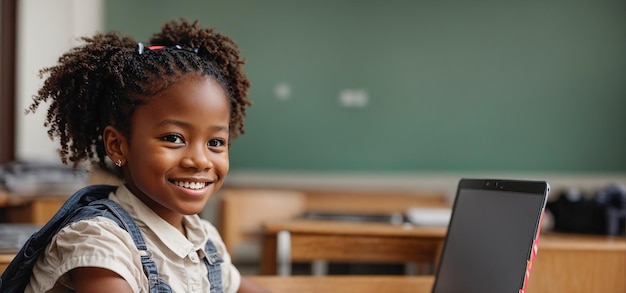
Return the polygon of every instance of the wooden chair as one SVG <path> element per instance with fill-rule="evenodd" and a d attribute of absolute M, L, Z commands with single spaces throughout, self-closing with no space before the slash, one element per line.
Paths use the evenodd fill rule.
<path fill-rule="evenodd" d="M 218 229 L 227 248 L 233 258 L 233 262 L 257 262 L 260 258 L 262 226 L 263 222 L 293 218 L 302 213 L 305 207 L 305 195 L 301 192 L 289 190 L 259 189 L 249 188 L 224 188 L 218 193 L 219 209 Z"/>
<path fill-rule="evenodd" d="M 354 188 L 341 188 L 337 189 L 305 189 L 301 190 L 306 194 L 306 211 L 312 211 L 327 212 L 375 214 L 404 213 L 410 207 L 450 207 L 451 203 L 444 192 L 438 191 L 388 190 L 383 189 L 379 190 L 371 189 L 366 190 Z"/>

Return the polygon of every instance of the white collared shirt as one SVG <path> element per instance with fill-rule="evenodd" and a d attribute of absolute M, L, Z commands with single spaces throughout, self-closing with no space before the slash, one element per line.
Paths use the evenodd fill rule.
<path fill-rule="evenodd" d="M 98 217 L 77 222 L 62 229 L 52 240 L 36 264 L 25 292 L 73 292 L 73 288 L 67 272 L 78 267 L 98 267 L 110 270 L 123 277 L 135 292 L 149 292 L 149 285 L 141 264 L 139 253 L 129 233 L 122 229 L 112 220 L 102 217 Z M 222 281 L 224 292 L 237 292 L 241 279 L 240 273 L 232 264 L 231 259 L 217 230 L 212 224 L 196 215 L 185 216 L 183 221 L 187 234 L 187 238 L 177 229 L 161 218 L 122 185 L 108 197 L 119 203 L 135 220 L 141 231 L 148 248 L 156 264 L 161 278 L 168 283 L 174 292 L 208 292 L 210 287 L 207 275 L 207 269 L 203 259 L 205 243 L 210 239 L 224 259 L 222 266 Z"/>

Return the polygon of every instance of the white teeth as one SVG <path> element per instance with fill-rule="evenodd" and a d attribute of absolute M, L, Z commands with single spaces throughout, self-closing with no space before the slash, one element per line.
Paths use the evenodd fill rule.
<path fill-rule="evenodd" d="M 205 187 L 206 183 L 202 182 L 193 182 L 179 181 L 175 181 L 175 184 L 180 187 L 191 189 L 201 189 Z"/>

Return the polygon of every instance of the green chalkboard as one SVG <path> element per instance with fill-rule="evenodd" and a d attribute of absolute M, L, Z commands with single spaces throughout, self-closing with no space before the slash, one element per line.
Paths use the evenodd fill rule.
<path fill-rule="evenodd" d="M 247 133 L 235 142 L 231 150 L 231 169 L 327 171 L 494 171 L 626 172 L 626 1 L 595 0 L 515 1 L 382 1 L 374 0 L 352 1 L 331 0 L 315 1 L 274 0 L 218 1 L 106 1 L 106 28 L 121 31 L 144 41 L 164 22 L 173 18 L 199 19 L 204 26 L 214 27 L 236 40 L 248 61 L 246 67 L 252 86 L 250 96 L 254 103 L 247 118 Z M 341 94 L 363 93 L 367 104 L 347 106 L 341 103 Z M 276 91 L 277 85 L 289 88 L 287 99 Z"/>

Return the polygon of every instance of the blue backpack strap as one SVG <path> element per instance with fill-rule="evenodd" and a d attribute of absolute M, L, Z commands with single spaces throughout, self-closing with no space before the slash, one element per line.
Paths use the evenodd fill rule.
<path fill-rule="evenodd" d="M 139 228 L 132 217 L 117 203 L 108 199 L 108 195 L 116 190 L 117 186 L 101 185 L 93 185 L 82 188 L 69 198 L 51 219 L 38 231 L 33 234 L 22 247 L 0 277 L 0 293 L 23 292 L 28 284 L 32 270 L 39 257 L 55 235 L 63 228 L 71 223 L 81 220 L 101 216 L 109 218 L 130 234 L 141 256 L 141 260 L 144 271 L 149 281 L 151 293 L 170 293 L 172 288 L 159 277 L 157 267 L 151 258 L 151 254 L 148 250 Z M 207 254 L 204 258 L 208 271 L 208 277 L 211 284 L 211 292 L 222 292 L 221 267 L 222 259 L 213 243 L 209 240 L 205 246 L 205 250 Z"/>
<path fill-rule="evenodd" d="M 85 205 L 89 202 L 95 200 L 108 197 L 108 194 L 117 188 L 113 186 L 101 185 L 95 185 L 82 188 L 68 199 L 51 219 L 38 231 L 33 234 L 25 243 L 5 270 L 0 278 L 0 292 L 24 292 L 26 286 L 30 279 L 30 275 L 35 264 L 39 256 L 57 232 L 66 225 L 66 221 L 67 217 L 75 214 L 80 207 Z"/>
<path fill-rule="evenodd" d="M 145 273 L 149 280 L 151 293 L 171 293 L 171 288 L 159 277 L 156 265 L 151 258 L 151 254 L 148 250 L 139 228 L 132 217 L 117 203 L 108 199 L 109 193 L 114 192 L 117 187 L 105 185 L 95 185 L 82 188 L 69 198 L 51 219 L 37 232 L 32 235 L 23 246 L 9 265 L 0 278 L 0 292 L 6 293 L 13 292 L 24 292 L 29 281 L 32 270 L 40 255 L 51 240 L 60 230 L 69 224 L 80 220 L 93 218 L 97 216 L 107 217 L 115 222 L 123 229 L 129 232 L 137 248 L 140 252 L 142 265 Z"/>
<path fill-rule="evenodd" d="M 219 293 L 223 292 L 222 283 L 221 265 L 224 261 L 221 255 L 220 255 L 212 241 L 209 239 L 205 245 L 205 249 L 206 255 L 204 256 L 204 260 L 208 270 L 208 277 L 210 284 L 210 293 Z"/>

